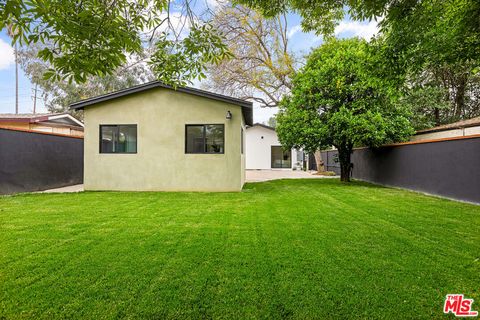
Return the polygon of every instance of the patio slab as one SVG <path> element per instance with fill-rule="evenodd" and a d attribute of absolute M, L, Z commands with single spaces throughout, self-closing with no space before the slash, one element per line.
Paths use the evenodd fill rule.
<path fill-rule="evenodd" d="M 313 175 L 317 171 L 284 170 L 276 170 L 246 170 L 246 182 L 257 182 L 274 180 L 281 179 L 293 179 L 306 178 L 310 179 L 335 178 L 335 176 L 327 176 Z"/>

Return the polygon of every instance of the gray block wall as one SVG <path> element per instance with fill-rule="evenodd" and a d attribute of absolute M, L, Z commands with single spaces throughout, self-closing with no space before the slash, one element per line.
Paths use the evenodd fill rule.
<path fill-rule="evenodd" d="M 446 140 L 424 143 L 414 143 L 382 147 L 374 149 L 370 148 L 363 148 L 355 149 L 352 155 L 353 168 L 352 173 L 352 178 L 386 186 L 398 187 L 464 201 L 480 203 L 480 136 L 460 139 Z M 336 160 L 337 150 L 322 151 L 322 157 L 325 163 L 326 170 L 333 171 L 340 175 L 340 169 Z"/>
<path fill-rule="evenodd" d="M 472 138 L 395 146 L 372 149 L 367 148 L 354 150 L 352 157 L 353 169 L 352 178 L 384 185 L 399 187 L 465 201 L 480 203 L 480 137 Z"/>
<path fill-rule="evenodd" d="M 15 193 L 37 191 L 83 183 L 83 139 L 71 137 L 11 130 L 0 128 L 0 194 L 11 194 Z"/>

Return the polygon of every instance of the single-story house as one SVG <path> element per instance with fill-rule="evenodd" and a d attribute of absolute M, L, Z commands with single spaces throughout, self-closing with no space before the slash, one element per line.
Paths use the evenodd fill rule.
<path fill-rule="evenodd" d="M 417 131 L 415 135 L 411 139 L 411 141 L 431 140 L 440 139 L 460 137 L 470 136 L 475 135 L 480 135 L 480 117 L 477 117 L 465 120 L 464 120 L 427 129 Z"/>
<path fill-rule="evenodd" d="M 38 113 L 34 114 L 0 114 L 0 128 L 6 128 L 30 131 L 35 131 L 73 136 L 83 136 L 84 132 L 84 127 L 83 123 L 67 113 Z"/>
<path fill-rule="evenodd" d="M 250 126 L 246 129 L 246 169 L 256 170 L 263 169 L 301 169 L 303 165 L 303 152 L 292 149 L 284 149 L 278 139 L 277 134 L 274 128 L 260 123 L 255 123 L 254 125 Z"/>
<path fill-rule="evenodd" d="M 84 190 L 165 191 L 241 191 L 245 180 L 244 129 L 253 122 L 252 103 L 242 100 L 197 89 L 185 87 L 173 88 L 158 81 L 154 81 L 127 89 L 88 99 L 72 104 L 71 108 L 76 110 L 83 109 L 85 129 L 84 142 Z"/>

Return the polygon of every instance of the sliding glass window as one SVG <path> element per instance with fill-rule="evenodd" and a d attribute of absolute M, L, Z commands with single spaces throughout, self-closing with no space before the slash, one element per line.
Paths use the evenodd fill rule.
<path fill-rule="evenodd" d="M 284 150 L 281 146 L 271 146 L 271 168 L 291 168 L 291 150 L 287 149 L 288 150 Z"/>
<path fill-rule="evenodd" d="M 224 154 L 224 124 L 211 124 L 209 125 L 186 125 L 185 130 L 185 153 L 193 153 Z"/>
<path fill-rule="evenodd" d="M 137 153 L 137 125 L 100 125 L 100 153 Z"/>

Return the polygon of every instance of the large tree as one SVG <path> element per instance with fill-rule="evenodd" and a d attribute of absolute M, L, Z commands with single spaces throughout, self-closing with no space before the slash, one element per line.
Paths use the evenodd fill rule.
<path fill-rule="evenodd" d="M 320 1 L 302 0 L 237 0 L 239 2 L 261 11 L 266 17 L 272 17 L 290 10 L 299 14 L 302 18 L 302 26 L 305 31 L 312 31 L 325 35 L 332 35 L 339 22 L 348 15 L 352 19 L 359 21 L 370 19 L 382 19 L 382 29 L 389 28 L 393 29 L 395 37 L 404 37 L 408 41 L 412 41 L 419 45 L 420 49 L 433 45 L 450 48 L 442 54 L 451 58 L 466 59 L 475 58 L 479 51 L 480 18 L 480 3 L 476 0 L 432 0 L 428 1 L 412 0 L 400 0 L 396 1 L 386 0 L 365 1 L 351 0 L 324 0 Z M 463 43 L 462 48 L 455 48 L 455 44 Z M 436 28 L 441 32 L 435 34 L 432 30 Z M 454 43 L 442 42 L 448 38 Z M 461 53 L 459 57 L 454 57 L 457 52 Z M 402 33 L 408 29 L 409 33 Z"/>
<path fill-rule="evenodd" d="M 427 126 L 451 122 L 470 117 L 480 115 L 479 91 L 480 43 L 480 2 L 468 0 L 456 0 L 444 1 L 435 0 L 418 2 L 412 7 L 404 6 L 402 10 L 391 10 L 387 20 L 385 20 L 382 28 L 386 62 L 406 75 L 406 85 L 409 90 L 406 97 L 415 105 L 423 107 L 417 108 L 416 115 L 425 118 Z M 429 106 L 422 106 L 430 96 Z"/>
<path fill-rule="evenodd" d="M 349 181 L 352 166 L 350 158 L 354 146 L 366 146 L 377 147 L 385 143 L 407 140 L 413 132 L 409 119 L 409 110 L 398 105 L 397 83 L 381 73 L 381 61 L 376 51 L 372 50 L 365 41 L 354 38 L 346 40 L 331 39 L 310 54 L 305 67 L 300 70 L 294 79 L 292 93 L 282 101 L 281 110 L 277 118 L 277 130 L 280 141 L 284 147 L 303 148 L 307 151 L 314 152 L 320 148 L 333 145 L 338 149 L 342 181 Z"/>
<path fill-rule="evenodd" d="M 291 80 L 294 75 L 299 63 L 299 57 L 291 51 L 288 36 L 288 28 L 286 15 L 282 14 L 269 19 L 264 18 L 259 12 L 243 6 L 225 5 L 215 13 L 212 23 L 213 27 L 225 35 L 225 43 L 233 56 L 223 60 L 218 64 L 209 66 L 206 86 L 217 92 L 255 101 L 266 107 L 276 107 L 284 94 L 291 90 Z"/>
<path fill-rule="evenodd" d="M 39 53 L 39 57 L 51 64 L 52 68 L 46 72 L 45 77 L 57 80 L 70 76 L 77 82 L 85 82 L 89 76 L 101 76 L 114 74 L 118 68 L 127 63 L 128 56 L 140 54 L 146 45 L 154 48 L 149 62 L 157 78 L 165 82 L 176 85 L 183 85 L 195 78 L 202 78 L 208 62 L 216 62 L 229 55 L 228 51 L 222 40 L 223 36 L 208 23 L 209 12 L 206 7 L 192 0 L 182 0 L 173 2 L 169 0 L 46 0 L 0 0 L 0 30 L 11 25 L 14 31 L 14 42 L 30 45 L 36 43 L 50 43 Z"/>
<path fill-rule="evenodd" d="M 305 31 L 313 31 L 328 36 L 333 34 L 336 26 L 347 14 L 354 20 L 376 19 L 381 20 L 380 27 L 384 49 L 384 63 L 390 70 L 389 74 L 404 75 L 406 88 L 412 89 L 407 93 L 408 103 L 423 105 L 417 109 L 416 123 L 420 127 L 454 121 L 460 119 L 480 115 L 479 93 L 480 55 L 480 0 L 431 0 L 427 1 L 411 0 L 392 1 L 388 0 L 367 1 L 347 0 L 324 0 L 320 1 L 298 0 L 240 0 L 240 2 L 262 11 L 266 16 L 274 16 L 289 10 L 296 12 L 302 17 L 302 26 Z"/>

